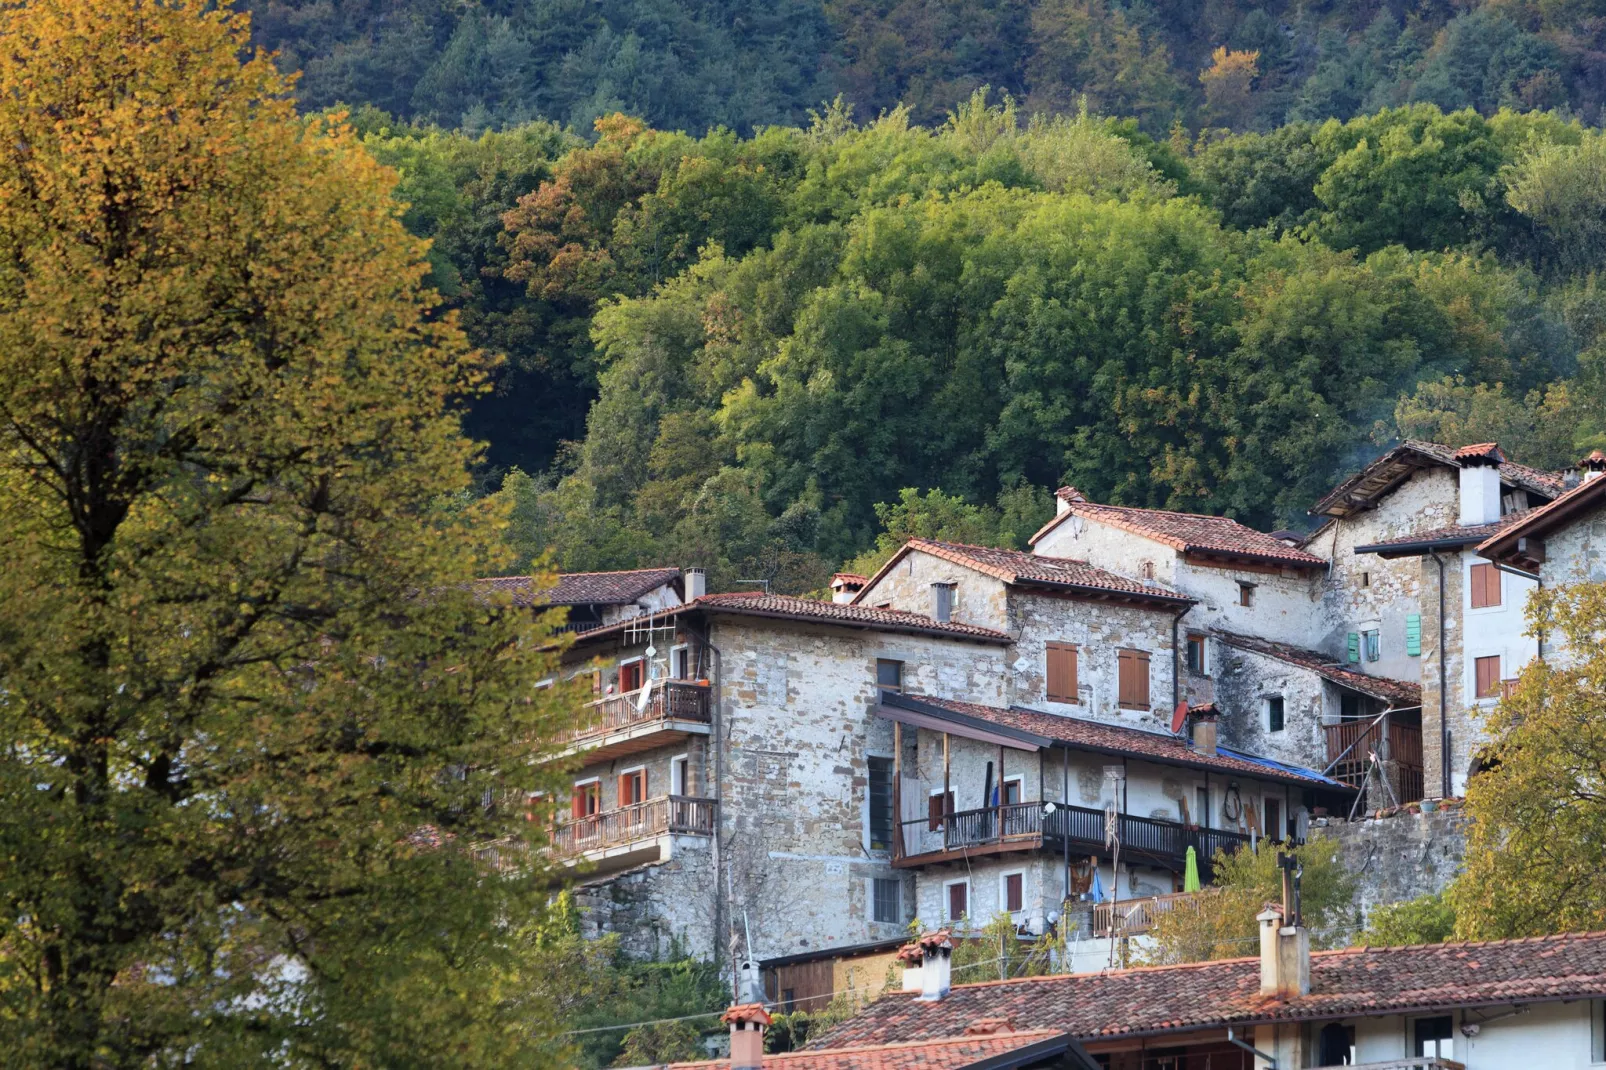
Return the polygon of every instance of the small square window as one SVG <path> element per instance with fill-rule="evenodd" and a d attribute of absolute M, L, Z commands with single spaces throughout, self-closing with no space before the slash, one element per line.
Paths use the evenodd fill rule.
<path fill-rule="evenodd" d="M 1206 648 L 1206 641 L 1204 636 L 1198 635 L 1189 635 L 1186 642 L 1186 657 L 1188 670 L 1196 675 L 1207 675 Z"/>
<path fill-rule="evenodd" d="M 902 884 L 897 878 L 872 878 L 872 916 L 874 921 L 880 923 L 899 924 L 903 923 L 902 910 Z"/>
<path fill-rule="evenodd" d="M 877 680 L 877 686 L 879 690 L 886 691 L 901 692 L 903 688 L 903 662 L 894 660 L 878 659 L 876 664 Z"/>
<path fill-rule="evenodd" d="M 1266 699 L 1267 727 L 1269 732 L 1280 732 L 1284 730 L 1285 724 L 1285 717 L 1284 698 L 1280 696 L 1271 696 Z"/>
<path fill-rule="evenodd" d="M 1248 582 L 1241 581 L 1238 583 L 1239 593 L 1239 597 L 1238 601 L 1240 606 L 1249 607 L 1253 605 L 1254 590 L 1256 585 Z"/>
<path fill-rule="evenodd" d="M 1359 586 L 1362 588 L 1370 588 L 1370 575 L 1369 571 L 1361 571 L 1359 574 Z"/>

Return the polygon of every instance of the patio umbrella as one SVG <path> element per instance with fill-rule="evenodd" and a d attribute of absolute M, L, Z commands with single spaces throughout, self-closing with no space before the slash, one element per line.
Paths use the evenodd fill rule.
<path fill-rule="evenodd" d="M 1196 851 L 1191 844 L 1187 848 L 1185 857 L 1184 892 L 1197 892 L 1201 890 L 1201 883 L 1199 875 Z"/>

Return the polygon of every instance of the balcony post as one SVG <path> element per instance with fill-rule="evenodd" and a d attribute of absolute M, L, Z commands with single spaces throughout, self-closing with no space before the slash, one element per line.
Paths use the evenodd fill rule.
<path fill-rule="evenodd" d="M 949 802 L 951 795 L 951 758 L 950 737 L 948 733 L 944 731 L 943 738 L 943 794 L 940 806 L 944 819 L 942 825 L 944 850 L 948 849 L 950 836 L 950 830 L 952 813 L 957 807 L 950 809 Z"/>
<path fill-rule="evenodd" d="M 904 834 L 901 793 L 901 771 L 902 743 L 901 722 L 893 721 L 894 741 L 894 762 L 892 792 L 892 804 L 894 809 L 892 854 L 895 861 L 901 859 Z"/>

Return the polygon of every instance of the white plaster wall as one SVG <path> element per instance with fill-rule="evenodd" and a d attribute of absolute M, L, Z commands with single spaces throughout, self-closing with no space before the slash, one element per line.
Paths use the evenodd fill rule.
<path fill-rule="evenodd" d="M 1545 538 L 1546 561 L 1539 569 L 1545 587 L 1552 588 L 1584 582 L 1597 583 L 1606 582 L 1606 505 Z M 1558 663 L 1567 663 L 1569 655 L 1556 636 L 1552 636 L 1545 655 Z"/>
<path fill-rule="evenodd" d="M 1460 554 L 1455 566 L 1462 572 L 1462 604 L 1460 608 L 1463 617 L 1462 700 L 1469 706 L 1491 707 L 1498 699 L 1477 700 L 1476 695 L 1475 658 L 1487 656 L 1501 656 L 1501 678 L 1514 678 L 1537 653 L 1537 641 L 1523 634 L 1526 630 L 1525 610 L 1529 596 L 1538 586 L 1533 582 L 1506 572 L 1498 572 L 1501 584 L 1501 603 L 1497 606 L 1474 609 L 1471 605 L 1470 571 L 1475 565 L 1491 563 L 1468 550 Z"/>
<path fill-rule="evenodd" d="M 1458 1031 L 1462 1024 L 1505 1013 L 1510 1007 L 1453 1012 L 1456 1028 L 1452 1058 L 1472 1070 L 1585 1070 L 1604 1065 L 1592 1057 L 1592 1015 L 1600 1015 L 1598 1000 L 1570 1003 L 1536 1004 L 1515 1015 L 1481 1024 L 1477 1037 L 1467 1038 Z M 1355 1020 L 1356 1032 L 1356 1057 L 1360 1064 L 1398 1059 L 1414 1053 L 1411 1037 L 1412 1018 L 1392 1016 Z"/>
<path fill-rule="evenodd" d="M 1323 572 L 1319 569 L 1263 571 L 1207 566 L 1182 560 L 1177 563 L 1175 585 L 1181 592 L 1199 601 L 1182 621 L 1191 628 L 1215 628 L 1307 647 L 1319 644 L 1325 631 L 1320 614 Z M 1239 605 L 1240 582 L 1254 584 L 1250 607 Z"/>
<path fill-rule="evenodd" d="M 1153 564 L 1155 581 L 1169 585 L 1175 580 L 1178 554 L 1171 545 L 1083 516 L 1073 515 L 1064 520 L 1032 547 L 1034 554 L 1080 560 L 1130 578 L 1142 578 L 1145 564 Z"/>
<path fill-rule="evenodd" d="M 911 551 L 888 572 L 861 593 L 857 603 L 871 608 L 880 606 L 932 616 L 935 612 L 935 600 L 932 585 L 938 583 L 954 584 L 955 588 L 951 620 L 1001 630 L 1008 626 L 1005 585 L 996 578 L 922 551 Z"/>

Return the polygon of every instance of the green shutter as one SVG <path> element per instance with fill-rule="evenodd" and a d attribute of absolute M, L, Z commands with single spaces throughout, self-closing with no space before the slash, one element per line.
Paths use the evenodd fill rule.
<path fill-rule="evenodd" d="M 1406 651 L 1409 656 L 1421 656 L 1421 616 L 1413 613 L 1406 618 Z"/>
<path fill-rule="evenodd" d="M 1348 633 L 1347 638 L 1347 659 L 1349 663 L 1356 664 L 1360 663 L 1360 638 L 1359 633 Z"/>

